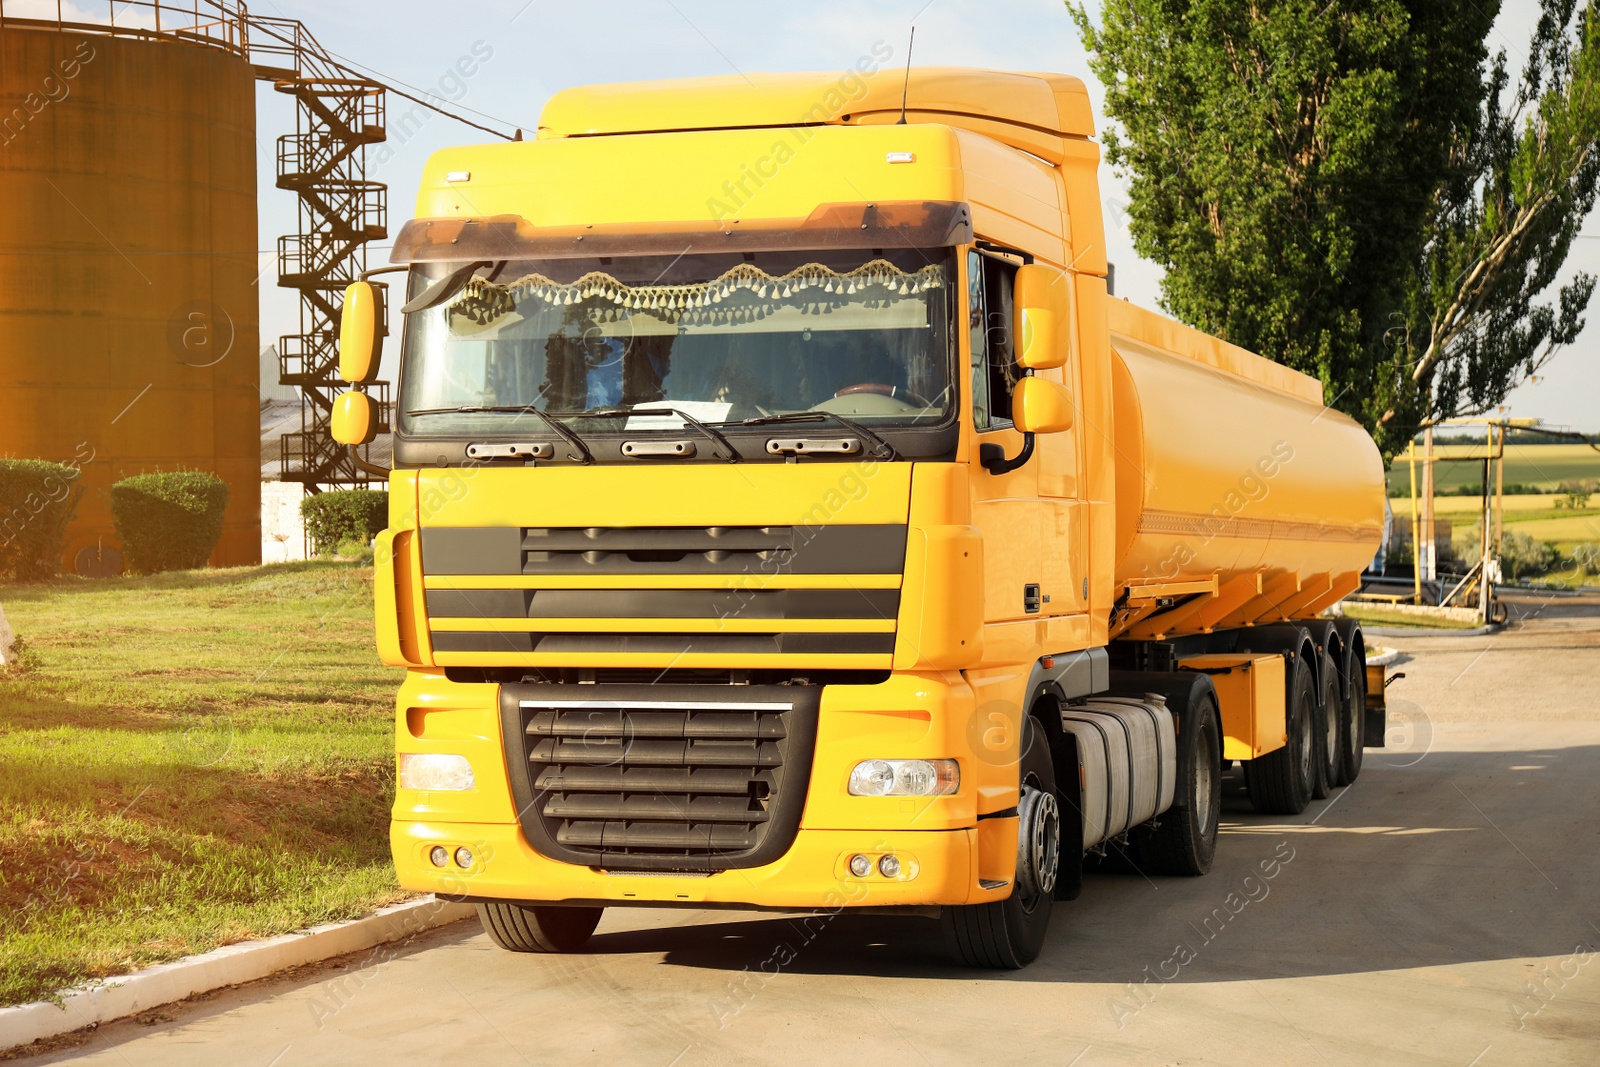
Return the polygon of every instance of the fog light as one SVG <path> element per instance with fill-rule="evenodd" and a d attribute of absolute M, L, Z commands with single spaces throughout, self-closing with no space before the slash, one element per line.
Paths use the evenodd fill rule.
<path fill-rule="evenodd" d="M 474 789 L 475 783 L 471 763 L 463 756 L 451 754 L 419 753 L 402 753 L 399 759 L 398 785 L 402 788 L 431 791 L 464 791 Z"/>
<path fill-rule="evenodd" d="M 886 854 L 881 857 L 878 864 L 878 869 L 884 877 L 893 879 L 899 876 L 901 868 L 900 860 L 892 854 Z"/>
<path fill-rule="evenodd" d="M 430 859 L 433 864 L 438 867 L 445 867 L 449 861 L 449 852 L 445 847 L 436 845 L 430 851 Z"/>
<path fill-rule="evenodd" d="M 858 854 L 851 857 L 849 864 L 850 873 L 857 877 L 866 877 L 871 873 L 872 863 L 869 856 Z"/>
<path fill-rule="evenodd" d="M 473 854 L 471 850 L 465 847 L 459 847 L 454 854 L 454 858 L 457 865 L 462 868 L 470 868 L 473 862 Z"/>
<path fill-rule="evenodd" d="M 960 781 L 959 766 L 954 759 L 932 760 L 869 760 L 857 764 L 850 776 L 848 790 L 851 795 L 864 796 L 937 796 L 955 794 L 959 789 Z"/>

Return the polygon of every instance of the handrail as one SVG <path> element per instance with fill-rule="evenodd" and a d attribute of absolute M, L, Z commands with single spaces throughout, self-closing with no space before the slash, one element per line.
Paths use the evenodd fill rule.
<path fill-rule="evenodd" d="M 249 26 L 251 19 L 245 4 L 232 0 L 191 0 L 187 4 L 170 0 L 0 0 L 0 28 L 9 24 L 31 28 L 51 27 L 57 31 L 158 40 L 222 49 L 244 58 L 250 54 Z M 103 22 L 99 16 L 102 2 L 106 12 Z"/>

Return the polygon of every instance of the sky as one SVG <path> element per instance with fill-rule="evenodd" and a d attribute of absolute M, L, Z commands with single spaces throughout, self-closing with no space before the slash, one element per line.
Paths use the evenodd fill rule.
<path fill-rule="evenodd" d="M 302 19 L 326 49 L 383 74 L 387 80 L 439 93 L 461 112 L 499 129 L 523 128 L 531 138 L 543 103 L 559 89 L 591 83 L 769 71 L 846 70 L 881 41 L 893 49 L 891 64 L 904 63 L 907 36 L 916 25 L 914 64 L 1059 71 L 1084 78 L 1100 123 L 1103 95 L 1061 0 L 813 0 L 804 4 L 756 4 L 726 0 L 478 0 L 447 5 L 421 0 L 322 0 L 251 0 L 252 13 Z M 1592 302 L 1587 330 L 1533 381 L 1509 397 L 1507 414 L 1600 432 L 1600 304 Z M 428 156 L 440 148 L 489 140 L 489 135 L 432 113 L 424 124 L 392 133 L 382 150 L 369 150 L 368 177 L 389 184 L 389 233 L 413 215 L 419 175 Z M 294 195 L 275 188 L 276 136 L 294 130 L 293 102 L 262 82 L 258 94 L 261 249 L 275 249 L 277 237 L 296 226 Z M 1161 269 L 1135 255 L 1123 211 L 1125 183 L 1103 164 L 1101 177 L 1109 256 L 1116 265 L 1116 293 L 1148 307 L 1159 307 Z M 262 344 L 274 344 L 281 334 L 297 332 L 297 294 L 273 286 L 272 255 L 263 252 Z M 1506 0 L 1488 44 L 1518 64 L 1538 14 L 1538 0 Z M 1590 218 L 1568 261 L 1568 270 L 1600 274 L 1600 220 Z M 457 61 L 483 54 L 493 52 L 465 79 L 456 70 Z M 387 242 L 376 242 L 370 265 L 387 263 Z M 390 112 L 397 115 L 410 105 L 391 96 Z"/>

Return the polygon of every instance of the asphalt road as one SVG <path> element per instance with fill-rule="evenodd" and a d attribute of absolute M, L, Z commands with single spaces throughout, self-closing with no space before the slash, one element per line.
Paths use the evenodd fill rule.
<path fill-rule="evenodd" d="M 1136 873 L 1092 875 L 1080 900 L 1059 906 L 1044 957 L 1020 974 L 975 973 L 946 964 L 933 922 L 840 917 L 807 927 L 796 917 L 662 910 L 609 912 L 586 956 L 542 957 L 499 952 L 471 922 L 320 969 L 233 990 L 99 1030 L 77 1048 L 27 1061 L 116 1065 L 523 1064 L 878 1063 L 1447 1065 L 1600 1064 L 1600 627 L 1600 599 L 1526 598 L 1513 607 L 1521 623 L 1482 638 L 1382 638 L 1405 652 L 1388 749 L 1370 749 L 1360 782 L 1290 821 L 1255 816 L 1237 791 L 1229 801 L 1216 866 L 1205 879 L 1147 879 Z"/>

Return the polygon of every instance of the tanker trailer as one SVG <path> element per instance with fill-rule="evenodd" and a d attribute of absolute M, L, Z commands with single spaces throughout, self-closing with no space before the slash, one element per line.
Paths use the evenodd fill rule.
<path fill-rule="evenodd" d="M 1123 850 L 1149 874 L 1201 875 L 1215 855 L 1222 776 L 1237 762 L 1261 811 L 1290 814 L 1357 777 L 1364 745 L 1382 743 L 1381 675 L 1370 688 L 1359 626 L 1318 615 L 1353 589 L 1382 529 L 1382 467 L 1375 446 L 1308 377 L 1110 297 L 1089 100 L 1077 78 L 934 67 L 899 76 L 791 74 L 590 87 L 559 92 L 545 107 L 536 141 L 440 151 L 425 168 L 416 213 L 393 245 L 394 283 L 363 279 L 347 292 L 335 437 L 348 446 L 368 440 L 380 420 L 361 384 L 374 379 L 385 320 L 400 334 L 390 525 L 378 541 L 375 592 L 380 657 L 407 670 L 396 708 L 397 787 L 390 842 L 402 886 L 473 901 L 492 940 L 515 951 L 578 952 L 611 906 L 893 909 L 938 917 L 957 958 L 977 967 L 1019 968 L 1039 954 L 1055 901 L 1076 897 L 1087 857 Z"/>

